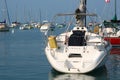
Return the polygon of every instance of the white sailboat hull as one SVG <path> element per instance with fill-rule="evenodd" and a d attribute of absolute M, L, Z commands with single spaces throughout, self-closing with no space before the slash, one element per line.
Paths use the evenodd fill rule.
<path fill-rule="evenodd" d="M 69 30 L 69 29 L 71 25 L 69 24 L 67 30 L 63 33 L 59 35 L 55 36 L 48 36 L 48 43 L 45 49 L 45 53 L 49 62 L 54 69 L 60 72 L 65 73 L 87 73 L 94 70 L 95 69 L 100 67 L 104 65 L 108 55 L 111 48 L 111 46 L 108 42 L 104 40 L 102 36 L 98 35 L 97 31 L 97 29 L 95 33 L 91 32 L 88 31 L 86 27 L 84 27 L 84 21 L 86 16 L 89 15 L 93 16 L 95 15 L 87 14 L 86 13 L 86 0 L 81 0 L 80 3 L 80 5 L 78 9 L 77 8 L 74 15 L 73 13 L 73 17 L 75 16 L 76 20 L 74 28 L 70 31 Z M 72 14 L 58 14 L 58 16 L 67 15 L 72 15 Z M 70 20 L 70 23 L 71 23 L 72 20 Z"/>
<path fill-rule="evenodd" d="M 51 25 L 50 23 L 46 23 L 42 25 L 40 29 L 41 32 L 46 32 L 48 30 L 50 30 L 48 29 L 52 26 Z"/>
<path fill-rule="evenodd" d="M 107 58 L 107 53 L 105 56 L 104 53 L 99 53 L 102 55 L 98 55 L 101 57 L 96 58 L 98 59 L 93 60 L 89 58 L 86 59 L 88 60 L 84 60 L 79 58 L 75 58 L 71 60 L 68 58 L 67 57 L 67 60 L 65 56 L 67 55 L 64 55 L 61 57 L 65 59 L 62 60 L 58 60 L 54 59 L 54 57 L 50 54 L 52 53 L 47 53 L 46 55 L 48 59 L 49 62 L 54 69 L 60 72 L 67 73 L 86 73 L 91 71 L 104 65 Z M 91 58 L 93 57 L 92 55 Z"/>
<path fill-rule="evenodd" d="M 88 44 L 88 46 L 70 46 L 64 45 L 65 44 L 59 41 L 57 43 L 59 47 L 60 48 L 52 49 L 50 48 L 49 45 L 45 48 L 45 53 L 49 62 L 54 69 L 60 72 L 65 73 L 86 73 L 91 71 L 104 65 L 107 59 L 107 57 L 111 48 L 111 47 L 108 43 L 104 43 L 106 44 L 102 46 L 100 45 L 92 46 Z M 62 39 L 63 41 L 63 38 Z"/>

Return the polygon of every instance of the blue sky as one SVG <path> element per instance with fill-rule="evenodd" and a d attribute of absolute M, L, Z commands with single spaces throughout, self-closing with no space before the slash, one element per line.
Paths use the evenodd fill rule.
<path fill-rule="evenodd" d="M 8 5 L 8 8 L 10 16 L 11 21 L 17 20 L 16 19 L 16 15 L 19 17 L 17 17 L 19 21 L 24 21 L 29 19 L 38 20 L 39 20 L 39 15 L 41 10 L 42 18 L 42 20 L 46 19 L 50 20 L 55 14 L 60 13 L 73 13 L 75 9 L 79 6 L 79 1 L 81 0 L 6 0 Z M 106 7 L 109 6 L 113 5 L 113 1 L 115 0 L 111 0 L 111 3 L 107 4 L 106 4 L 104 0 L 87 0 L 87 8 L 89 12 L 93 12 L 97 13 L 100 17 L 103 17 L 103 14 L 109 14 L 107 10 L 110 9 L 112 12 L 113 8 L 111 7 Z M 120 0 L 116 0 L 118 1 L 117 3 L 119 6 Z M 118 12 L 119 13 L 120 13 L 119 9 Z M 112 13 L 113 15 L 113 12 Z"/>

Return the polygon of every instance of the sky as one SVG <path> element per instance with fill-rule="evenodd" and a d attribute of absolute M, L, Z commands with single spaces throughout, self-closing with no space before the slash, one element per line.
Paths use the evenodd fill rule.
<path fill-rule="evenodd" d="M 72 13 L 74 12 L 76 8 L 78 8 L 80 0 L 6 0 L 7 1 L 8 11 L 9 11 L 10 19 L 11 21 L 15 21 L 17 19 L 19 21 L 24 22 L 29 20 L 33 20 L 38 21 L 40 20 L 40 14 L 41 12 L 42 20 L 48 19 L 46 20 L 51 20 L 51 19 L 55 14 L 60 13 Z M 115 14 L 113 12 L 114 8 L 109 6 L 113 5 L 112 6 L 114 5 L 113 1 L 115 0 L 110 0 L 110 3 L 105 3 L 105 0 L 87 0 L 87 9 L 88 11 L 94 13 L 92 12 L 97 13 L 101 18 L 105 17 L 102 15 L 106 15 L 109 19 L 110 17 L 107 15 L 111 13 L 113 14 L 111 15 Z M 120 0 L 117 0 L 117 6 L 119 7 Z M 1 1 L 0 6 L 3 6 L 3 3 L 2 3 L 4 0 L 0 0 Z M 117 9 L 117 13 L 120 13 L 120 10 Z M 0 13 L 2 13 L 1 11 L 0 9 Z M 119 15 L 118 16 L 119 18 Z"/>

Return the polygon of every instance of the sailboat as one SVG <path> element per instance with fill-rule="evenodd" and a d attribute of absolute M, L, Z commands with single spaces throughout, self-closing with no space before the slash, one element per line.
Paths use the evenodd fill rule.
<path fill-rule="evenodd" d="M 41 25 L 40 30 L 41 32 L 45 32 L 52 26 L 51 22 L 47 21 L 49 20 L 44 20 Z"/>
<path fill-rule="evenodd" d="M 114 16 L 112 20 L 106 20 L 103 22 L 104 26 L 103 30 L 104 34 L 104 39 L 108 41 L 111 41 L 109 42 L 113 45 L 111 46 L 120 46 L 120 20 L 117 19 L 117 8 L 116 10 L 117 6 L 116 8 L 117 4 L 116 6 L 117 1 L 115 0 L 114 0 L 115 2 L 114 1 L 115 5 L 115 10 L 114 8 L 115 12 Z"/>
<path fill-rule="evenodd" d="M 9 28 L 7 24 L 6 25 L 6 20 L 2 22 L 0 22 L 0 32 L 10 31 L 9 30 Z"/>
<path fill-rule="evenodd" d="M 13 22 L 12 22 L 11 26 L 12 28 L 20 26 L 20 22 L 16 21 L 15 21 Z"/>
<path fill-rule="evenodd" d="M 4 0 L 5 6 L 4 5 L 5 11 L 2 13 L 5 14 L 4 19 L 4 20 L 0 22 L 0 32 L 2 32 L 9 31 L 8 22 L 10 23 L 8 10 L 7 5 L 7 4 L 6 0 Z"/>
<path fill-rule="evenodd" d="M 75 17 L 75 23 L 72 24 L 75 24 L 73 28 L 69 31 L 68 29 L 71 25 L 71 20 L 69 24 L 68 23 L 68 27 L 66 31 L 57 35 L 47 35 L 48 40 L 45 49 L 45 54 L 47 58 L 53 69 L 54 69 L 57 71 L 64 73 L 87 73 L 92 71 L 104 65 L 107 58 L 109 54 L 111 48 L 111 44 L 103 39 L 103 37 L 95 33 L 88 32 L 87 28 L 85 26 L 85 21 L 86 16 L 96 16 L 96 14 L 90 14 L 86 13 L 86 0 L 81 0 L 80 3 L 80 5 L 78 9 L 76 9 L 75 13 L 71 14 L 57 14 L 54 16 L 70 16 Z M 73 20 L 72 22 L 74 22 Z"/>
<path fill-rule="evenodd" d="M 16 17 L 15 21 L 13 21 L 10 27 L 13 28 L 18 28 L 21 24 L 22 23 L 18 22 L 18 11 L 17 13 L 18 7 L 16 6 L 15 19 Z"/>

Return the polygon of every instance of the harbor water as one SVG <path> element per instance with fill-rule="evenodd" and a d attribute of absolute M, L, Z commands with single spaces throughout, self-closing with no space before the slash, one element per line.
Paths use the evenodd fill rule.
<path fill-rule="evenodd" d="M 56 71 L 51 67 L 46 57 L 44 52 L 45 44 L 45 38 L 44 34 L 39 31 L 39 29 L 24 30 L 14 29 L 16 30 L 11 30 L 8 32 L 0 32 L 0 80 L 120 80 L 120 47 L 113 47 L 111 51 L 111 53 L 104 67 L 98 69 L 90 73 L 84 74 L 63 74 Z"/>

